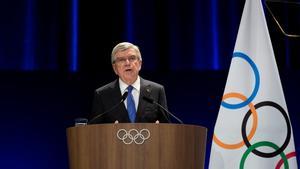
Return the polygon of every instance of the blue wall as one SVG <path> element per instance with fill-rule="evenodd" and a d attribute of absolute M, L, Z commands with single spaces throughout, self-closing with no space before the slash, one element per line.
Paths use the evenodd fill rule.
<path fill-rule="evenodd" d="M 242 13 L 244 1 L 238 0 L 228 0 L 224 1 L 214 0 L 207 1 L 193 0 L 168 0 L 164 1 L 158 0 L 149 1 L 131 0 L 113 0 L 102 2 L 97 2 L 73 0 L 66 1 L 56 0 L 15 0 L 7 1 L 1 0 L 0 5 L 0 71 L 37 71 L 98 72 L 110 69 L 109 55 L 113 46 L 122 41 L 130 41 L 140 46 L 144 59 L 148 59 L 143 64 L 145 70 L 155 71 L 198 70 L 228 70 Z M 280 68 L 295 69 L 300 69 L 299 48 L 300 43 L 299 38 L 288 38 L 284 36 L 267 10 L 266 17 L 274 48 L 275 55 Z M 269 5 L 287 33 L 300 34 L 300 25 L 299 21 L 300 15 L 300 5 L 293 3 L 270 3 Z"/>

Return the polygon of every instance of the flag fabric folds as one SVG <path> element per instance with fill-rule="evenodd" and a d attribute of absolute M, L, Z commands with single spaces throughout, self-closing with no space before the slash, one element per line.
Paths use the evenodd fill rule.
<path fill-rule="evenodd" d="M 261 1 L 262 0 L 246 0 L 241 20 L 228 76 L 217 120 L 215 126 L 210 158 L 209 169 L 277 169 L 284 168 L 297 169 L 297 165 L 292 126 L 289 117 L 277 67 Z"/>

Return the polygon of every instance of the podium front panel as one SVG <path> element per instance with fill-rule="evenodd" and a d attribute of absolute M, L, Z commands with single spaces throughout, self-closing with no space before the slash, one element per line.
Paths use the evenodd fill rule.
<path fill-rule="evenodd" d="M 67 133 L 70 169 L 200 169 L 204 168 L 206 140 L 207 129 L 201 126 L 174 124 L 162 124 L 140 123 L 131 124 L 123 123 L 117 124 L 102 124 L 82 126 L 72 127 L 67 129 Z"/>

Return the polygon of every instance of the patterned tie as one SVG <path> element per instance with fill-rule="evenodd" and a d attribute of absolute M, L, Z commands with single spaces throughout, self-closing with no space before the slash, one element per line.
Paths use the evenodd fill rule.
<path fill-rule="evenodd" d="M 126 88 L 128 89 L 127 104 L 127 109 L 128 113 L 131 123 L 135 122 L 136 112 L 136 111 L 135 105 L 132 93 L 133 86 L 130 85 Z"/>

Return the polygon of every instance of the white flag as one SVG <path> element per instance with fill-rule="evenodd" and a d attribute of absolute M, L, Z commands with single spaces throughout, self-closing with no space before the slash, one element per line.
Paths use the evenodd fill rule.
<path fill-rule="evenodd" d="M 209 169 L 277 169 L 284 168 L 297 169 L 297 162 L 292 129 L 276 63 L 270 38 L 262 6 L 261 0 L 246 0 L 237 38 L 224 93 L 217 120 L 215 126 L 210 158 Z"/>

